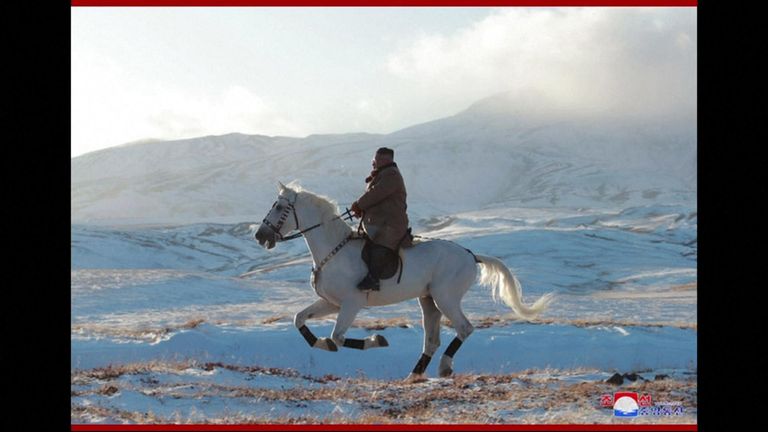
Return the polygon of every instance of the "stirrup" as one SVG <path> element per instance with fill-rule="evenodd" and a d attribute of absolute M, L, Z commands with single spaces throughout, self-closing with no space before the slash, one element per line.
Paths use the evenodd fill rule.
<path fill-rule="evenodd" d="M 375 279 L 368 273 L 365 278 L 360 282 L 358 283 L 357 288 L 361 290 L 366 291 L 370 290 L 377 291 L 380 289 L 380 285 L 379 280 Z"/>

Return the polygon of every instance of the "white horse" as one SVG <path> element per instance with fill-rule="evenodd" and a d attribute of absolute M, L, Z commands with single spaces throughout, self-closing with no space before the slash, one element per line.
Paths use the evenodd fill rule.
<path fill-rule="evenodd" d="M 521 302 L 521 285 L 503 262 L 494 257 L 476 254 L 452 242 L 443 240 L 416 242 L 414 246 L 400 251 L 403 265 L 401 282 L 397 283 L 398 275 L 382 280 L 379 291 L 361 291 L 355 286 L 367 273 L 367 266 L 360 256 L 364 241 L 353 238 L 355 233 L 337 212 L 336 205 L 327 199 L 295 186 L 289 187 L 280 183 L 276 202 L 264 219 L 254 238 L 269 250 L 278 242 L 304 235 L 313 260 L 312 284 L 320 299 L 295 315 L 294 323 L 311 347 L 337 352 L 338 346 L 361 349 L 389 346 L 384 336 L 375 334 L 365 339 L 351 339 L 344 336 L 357 314 L 363 307 L 393 304 L 417 297 L 423 313 L 424 341 L 422 355 L 407 379 L 413 381 L 424 380 L 426 368 L 440 344 L 440 321 L 443 314 L 450 320 L 457 334 L 442 356 L 439 367 L 440 377 L 450 376 L 453 371 L 453 356 L 474 329 L 461 308 L 461 299 L 476 280 L 478 263 L 481 271 L 480 283 L 493 287 L 495 299 L 497 295 L 522 318 L 531 319 L 543 311 L 551 300 L 552 293 L 544 295 L 529 307 Z M 309 319 L 323 317 L 334 313 L 338 315 L 330 338 L 316 338 L 304 323 Z M 300 231 L 292 236 L 286 235 L 292 231 Z"/>

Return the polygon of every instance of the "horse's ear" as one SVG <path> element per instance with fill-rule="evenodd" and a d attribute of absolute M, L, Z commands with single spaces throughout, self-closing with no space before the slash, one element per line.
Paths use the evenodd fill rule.
<path fill-rule="evenodd" d="M 286 187 L 282 182 L 278 181 L 278 189 L 279 193 L 282 193 L 286 188 Z"/>

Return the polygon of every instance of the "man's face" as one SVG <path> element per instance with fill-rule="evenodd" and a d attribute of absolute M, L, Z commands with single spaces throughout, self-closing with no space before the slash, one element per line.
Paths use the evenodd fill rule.
<path fill-rule="evenodd" d="M 373 169 L 377 169 L 379 167 L 391 162 L 391 157 L 387 155 L 377 154 L 375 154 L 373 159 L 372 162 Z"/>

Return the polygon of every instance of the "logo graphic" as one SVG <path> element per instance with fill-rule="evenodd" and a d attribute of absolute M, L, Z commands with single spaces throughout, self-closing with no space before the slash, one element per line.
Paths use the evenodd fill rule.
<path fill-rule="evenodd" d="M 612 408 L 615 416 L 622 417 L 655 416 L 669 416 L 673 415 L 678 416 L 684 414 L 684 409 L 681 402 L 658 402 L 654 403 L 650 394 L 640 394 L 633 392 L 617 392 L 613 395 L 607 394 L 601 395 L 600 400 L 600 405 L 604 408 Z"/>
<path fill-rule="evenodd" d="M 638 394 L 634 392 L 616 392 L 614 396 L 614 402 L 613 407 L 615 416 L 622 417 L 636 417 L 639 411 Z"/>
<path fill-rule="evenodd" d="M 605 394 L 601 396 L 601 406 L 604 408 L 612 408 L 613 406 L 613 396 L 609 394 Z"/>

